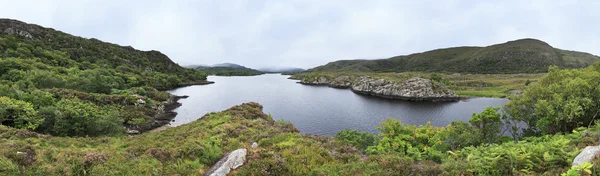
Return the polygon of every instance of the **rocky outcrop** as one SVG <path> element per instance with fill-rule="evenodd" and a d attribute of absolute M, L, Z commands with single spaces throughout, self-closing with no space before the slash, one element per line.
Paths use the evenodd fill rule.
<path fill-rule="evenodd" d="M 435 83 L 430 80 L 417 77 L 409 79 L 401 83 L 395 83 L 391 81 L 383 79 L 378 79 L 367 77 L 361 77 L 352 85 L 351 90 L 356 93 L 372 95 L 384 98 L 397 99 L 416 101 L 458 101 L 460 97 L 450 90 L 445 88 L 441 83 Z"/>
<path fill-rule="evenodd" d="M 301 84 L 310 85 L 322 85 L 337 88 L 349 88 L 355 93 L 391 99 L 397 99 L 413 101 L 457 101 L 461 98 L 452 91 L 452 90 L 445 88 L 443 84 L 431 81 L 430 79 L 424 79 L 419 77 L 415 77 L 399 83 L 385 79 L 378 79 L 366 76 L 354 77 L 342 75 L 337 77 L 321 76 L 299 78 Z"/>
<path fill-rule="evenodd" d="M 301 84 L 310 85 L 318 85 L 327 86 L 335 88 L 350 88 L 355 80 L 350 77 L 351 76 L 347 76 L 341 75 L 343 76 L 338 76 L 334 78 L 327 76 L 319 76 L 312 78 L 301 78 L 299 83 Z"/>
<path fill-rule="evenodd" d="M 227 154 L 213 166 L 210 170 L 206 172 L 205 176 L 225 176 L 233 169 L 235 169 L 243 165 L 245 161 L 246 157 L 247 150 L 242 148 L 243 149 L 238 149 L 232 152 Z"/>
<path fill-rule="evenodd" d="M 171 95 L 168 101 L 158 103 L 158 104 L 153 107 L 154 111 L 154 115 L 153 115 L 151 120 L 148 121 L 148 123 L 136 125 L 126 125 L 127 129 L 127 134 L 134 135 L 149 131 L 157 128 L 162 127 L 170 123 L 177 114 L 173 110 L 181 106 L 181 103 L 178 102 L 178 100 L 183 98 L 187 98 L 189 96 L 179 96 Z"/>
<path fill-rule="evenodd" d="M 590 163 L 595 159 L 598 154 L 600 154 L 600 146 L 587 146 L 580 154 L 576 156 L 576 157 L 573 161 L 572 166 L 578 166 L 586 162 L 590 162 Z"/>
<path fill-rule="evenodd" d="M 324 85 L 329 86 L 332 80 L 333 79 L 327 76 L 317 76 L 319 77 L 311 78 L 301 78 L 299 83 L 301 84 L 310 85 Z"/>

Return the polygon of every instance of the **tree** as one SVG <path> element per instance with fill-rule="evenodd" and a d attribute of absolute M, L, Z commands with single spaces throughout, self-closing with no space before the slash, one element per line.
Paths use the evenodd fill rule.
<path fill-rule="evenodd" d="M 351 144 L 355 146 L 359 149 L 363 151 L 367 149 L 370 145 L 371 146 L 377 145 L 377 143 L 379 139 L 376 135 L 371 134 L 367 132 L 361 132 L 354 130 L 347 129 L 337 133 L 335 137 L 336 140 L 343 141 Z"/>
<path fill-rule="evenodd" d="M 549 68 L 549 74 L 534 84 L 530 84 L 526 89 L 522 96 L 514 97 L 505 107 L 511 119 L 526 123 L 529 127 L 524 132 L 535 134 L 543 133 L 552 134 L 560 132 L 569 132 L 578 127 L 583 126 L 588 126 L 594 123 L 600 114 L 600 75 L 599 64 L 595 64 L 594 66 L 583 69 L 569 69 L 561 70 L 554 66 Z"/>
<path fill-rule="evenodd" d="M 475 113 L 474 112 L 472 118 L 468 121 L 473 126 L 479 129 L 481 133 L 480 139 L 488 143 L 495 143 L 499 141 L 500 137 L 501 128 L 503 124 L 501 120 L 501 115 L 502 114 L 498 113 L 499 108 L 489 107 L 479 114 Z"/>
<path fill-rule="evenodd" d="M 469 125 L 468 123 L 460 121 L 452 121 L 446 128 L 442 135 L 443 144 L 448 145 L 448 150 L 456 150 L 460 149 L 464 147 L 473 146 L 477 146 L 483 142 L 480 140 L 481 132 L 478 128 L 475 128 Z"/>
<path fill-rule="evenodd" d="M 48 132 L 51 134 L 59 136 L 89 136 L 112 135 L 123 133 L 124 129 L 121 125 L 123 120 L 119 117 L 118 112 L 108 108 L 110 107 L 100 108 L 93 104 L 76 99 L 72 100 L 64 99 L 56 103 L 56 108 L 45 108 L 43 112 L 48 116 L 47 121 L 52 123 L 45 123 L 44 129 L 40 129 Z"/>

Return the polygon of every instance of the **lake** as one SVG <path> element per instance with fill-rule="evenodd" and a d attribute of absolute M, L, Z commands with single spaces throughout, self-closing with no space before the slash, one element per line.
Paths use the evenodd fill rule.
<path fill-rule="evenodd" d="M 376 134 L 378 132 L 375 127 L 387 118 L 399 119 L 406 124 L 425 124 L 430 121 L 433 126 L 445 126 L 453 121 L 468 121 L 474 112 L 480 112 L 489 106 L 500 106 L 508 102 L 508 99 L 494 98 L 471 98 L 467 100 L 458 102 L 414 102 L 398 100 L 390 100 L 355 94 L 348 89 L 338 89 L 322 86 L 311 86 L 298 84 L 296 80 L 286 79 L 290 76 L 274 74 L 256 76 L 240 77 L 231 77 L 209 76 L 208 80 L 217 82 L 215 84 L 184 87 L 169 91 L 167 91 L 175 95 L 189 95 L 188 99 L 181 99 L 182 106 L 174 110 L 178 113 L 171 125 L 175 126 L 193 121 L 210 112 L 216 112 L 225 110 L 233 106 L 252 101 L 260 103 L 264 106 L 264 112 L 272 115 L 274 120 L 283 120 L 292 122 L 302 133 L 307 134 L 333 136 L 339 131 L 347 128 Z"/>

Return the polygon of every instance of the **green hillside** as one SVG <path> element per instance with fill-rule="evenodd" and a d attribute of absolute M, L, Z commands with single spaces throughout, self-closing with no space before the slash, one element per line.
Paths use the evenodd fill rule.
<path fill-rule="evenodd" d="M 240 65 L 229 63 L 224 63 L 222 64 L 218 64 L 211 66 L 201 66 L 193 67 L 196 69 L 203 72 L 207 73 L 208 75 L 225 76 L 252 76 L 264 74 L 263 72 L 253 69 L 245 67 Z"/>
<path fill-rule="evenodd" d="M 332 62 L 325 65 L 307 70 L 314 72 L 404 72 L 411 71 L 434 72 L 471 73 L 538 73 L 547 72 L 547 68 L 553 64 L 562 68 L 580 68 L 585 67 L 599 60 L 600 57 L 587 53 L 557 49 L 542 41 L 534 39 L 522 39 L 484 47 L 459 47 L 440 49 L 403 56 L 398 56 L 387 59 L 373 60 L 344 60 Z"/>
<path fill-rule="evenodd" d="M 0 124 L 27 129 L 39 132 L 62 136 L 84 136 L 117 135 L 124 133 L 124 126 L 132 127 L 147 124 L 156 124 L 153 117 L 164 112 L 165 108 L 173 103 L 173 96 L 156 90 L 173 88 L 184 85 L 207 83 L 206 74 L 193 69 L 183 68 L 172 61 L 165 55 L 157 51 L 140 51 L 133 48 L 75 36 L 51 29 L 10 19 L 0 19 Z"/>

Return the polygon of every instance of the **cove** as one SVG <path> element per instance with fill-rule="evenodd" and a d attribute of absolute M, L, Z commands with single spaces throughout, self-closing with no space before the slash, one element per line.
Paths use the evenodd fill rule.
<path fill-rule="evenodd" d="M 322 86 L 310 86 L 298 84 L 296 80 L 286 79 L 290 76 L 274 74 L 256 76 L 238 77 L 231 77 L 209 76 L 208 80 L 216 82 L 216 84 L 191 86 L 175 89 L 167 92 L 178 96 L 189 95 L 188 99 L 178 100 L 183 105 L 173 111 L 178 113 L 171 125 L 175 126 L 193 121 L 210 112 L 217 112 L 245 102 L 258 102 L 264 106 L 264 112 L 271 114 L 274 120 L 283 120 L 292 122 L 302 133 L 307 134 L 334 136 L 339 130 L 352 129 L 377 134 L 376 127 L 387 118 L 399 119 L 406 124 L 424 125 L 428 122 L 435 126 L 445 126 L 454 121 L 468 121 L 474 112 L 480 112 L 489 106 L 501 106 L 509 101 L 508 99 L 494 98 L 471 98 L 467 100 L 456 102 L 418 102 L 384 99 L 363 95 L 356 94 L 346 89 L 338 89 Z"/>

